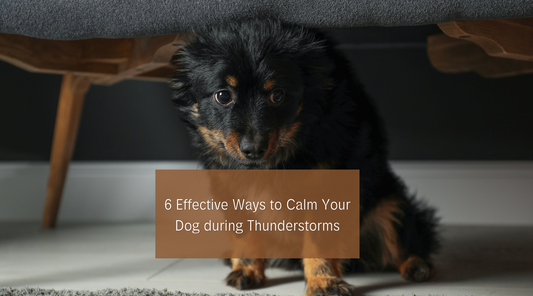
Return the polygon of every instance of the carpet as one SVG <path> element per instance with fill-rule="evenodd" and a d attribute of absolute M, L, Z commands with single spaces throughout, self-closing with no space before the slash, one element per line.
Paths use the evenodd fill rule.
<path fill-rule="evenodd" d="M 73 290 L 58 290 L 34 288 L 8 288 L 4 287 L 0 289 L 0 296 L 210 296 L 209 294 L 197 293 L 184 293 L 177 291 L 170 291 L 166 290 L 129 288 L 117 289 L 107 289 L 95 291 Z M 220 293 L 213 296 L 257 296 L 262 295 L 255 293 L 233 294 L 225 293 Z"/>

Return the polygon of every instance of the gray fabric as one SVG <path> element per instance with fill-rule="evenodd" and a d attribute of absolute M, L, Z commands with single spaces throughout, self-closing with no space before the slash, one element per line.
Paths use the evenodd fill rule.
<path fill-rule="evenodd" d="M 203 25 L 214 25 L 221 22 L 240 20 L 244 18 L 268 17 L 277 17 L 285 21 L 313 27 L 397 26 L 430 24 L 458 20 L 467 20 L 533 17 L 533 0 L 346 0 L 269 0 L 265 1 L 245 0 L 41 0 L 0 0 L 0 32 L 52 39 L 80 39 L 98 37 L 114 38 L 159 35 L 188 31 Z"/>
<path fill-rule="evenodd" d="M 34 288 L 5 288 L 0 288 L 0 295 L 3 296 L 209 296 L 208 294 L 198 293 L 184 293 L 177 291 L 172 292 L 165 290 L 128 288 L 118 289 L 107 289 L 95 291 L 71 290 L 58 290 Z M 260 296 L 261 294 L 253 293 L 235 294 L 223 293 L 219 293 L 214 296 Z M 263 294 L 265 296 L 271 296 L 268 294 Z"/>

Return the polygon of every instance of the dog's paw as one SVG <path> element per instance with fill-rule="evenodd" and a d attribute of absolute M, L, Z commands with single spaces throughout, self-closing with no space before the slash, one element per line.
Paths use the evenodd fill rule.
<path fill-rule="evenodd" d="M 351 296 L 354 287 L 337 277 L 329 276 L 318 276 L 307 280 L 307 287 L 306 296 Z"/>
<path fill-rule="evenodd" d="M 405 279 L 410 281 L 417 282 L 427 281 L 430 277 L 432 272 L 432 267 L 430 263 L 423 259 L 417 256 L 411 255 L 406 261 L 401 264 L 400 269 L 401 276 Z"/>
<path fill-rule="evenodd" d="M 242 267 L 232 271 L 226 278 L 226 282 L 228 286 L 234 287 L 240 290 L 250 289 L 257 288 L 261 286 L 265 283 L 266 279 L 262 271 L 256 270 L 252 268 L 246 267 Z"/>

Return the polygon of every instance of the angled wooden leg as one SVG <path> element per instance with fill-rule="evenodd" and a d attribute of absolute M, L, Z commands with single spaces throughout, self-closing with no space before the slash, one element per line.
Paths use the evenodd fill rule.
<path fill-rule="evenodd" d="M 42 222 L 42 228 L 54 228 L 56 223 L 57 216 L 64 185 L 69 163 L 71 159 L 75 144 L 77 132 L 85 95 L 89 88 L 91 83 L 91 78 L 68 73 L 63 76 L 60 94 L 50 160 L 50 170 Z"/>

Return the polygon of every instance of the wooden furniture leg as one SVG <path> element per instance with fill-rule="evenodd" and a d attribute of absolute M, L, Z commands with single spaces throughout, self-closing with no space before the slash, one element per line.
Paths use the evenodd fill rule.
<path fill-rule="evenodd" d="M 51 153 L 50 160 L 50 168 L 42 224 L 42 228 L 46 229 L 55 227 L 58 212 L 69 163 L 71 159 L 74 148 L 85 95 L 89 88 L 91 83 L 91 78 L 83 76 L 68 73 L 63 76 L 60 94 Z"/>
<path fill-rule="evenodd" d="M 49 40 L 9 34 L 0 34 L 0 59 L 15 65 L 30 72 L 60 74 L 64 75 L 58 107 L 50 164 L 50 170 L 42 224 L 42 228 L 54 228 L 69 164 L 73 152 L 85 94 L 89 88 L 90 84 L 110 85 L 126 79 L 136 79 L 160 81 L 168 82 L 170 75 L 175 72 L 175 67 L 170 62 L 174 52 L 189 40 L 190 33 L 180 33 L 168 35 L 131 38 L 109 39 L 100 38 L 83 40 Z"/>

